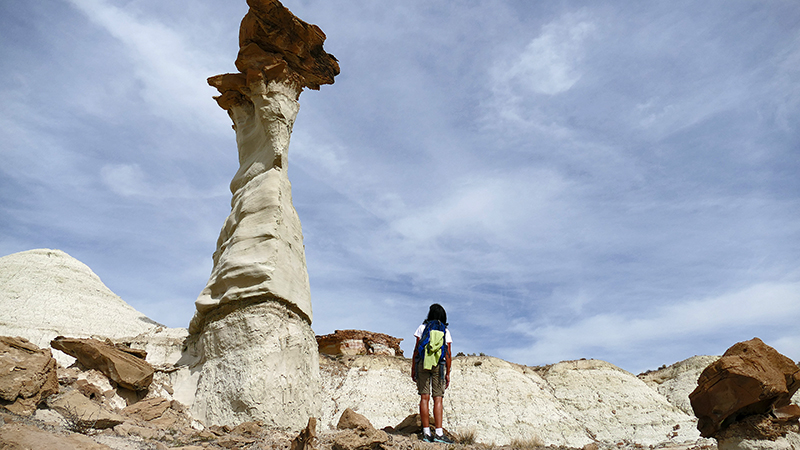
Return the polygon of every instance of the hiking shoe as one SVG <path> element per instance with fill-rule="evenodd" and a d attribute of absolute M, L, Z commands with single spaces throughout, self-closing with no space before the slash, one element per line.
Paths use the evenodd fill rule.
<path fill-rule="evenodd" d="M 433 435 L 424 433 L 423 432 L 421 441 L 433 443 L 434 441 Z"/>
<path fill-rule="evenodd" d="M 433 442 L 440 443 L 453 444 L 454 442 L 453 440 L 448 437 L 444 435 L 440 436 L 436 435 L 438 436 L 433 437 Z"/>

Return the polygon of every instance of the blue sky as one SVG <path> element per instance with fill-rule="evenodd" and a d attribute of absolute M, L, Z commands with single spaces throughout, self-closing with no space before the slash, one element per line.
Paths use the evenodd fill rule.
<path fill-rule="evenodd" d="M 342 70 L 335 84 L 302 93 L 289 156 L 294 201 L 303 225 L 317 335 L 351 327 L 382 332 L 409 339 L 432 301 L 446 306 L 457 351 L 488 354 L 530 366 L 580 358 L 602 358 L 634 373 L 701 354 L 719 354 L 735 342 L 757 336 L 797 361 L 800 357 L 800 5 L 793 1 L 618 2 L 408 1 L 403 2 L 287 0 L 283 3 L 302 19 L 318 25 L 327 33 L 326 50 L 338 57 Z M 0 134 L 0 256 L 35 248 L 59 248 L 90 266 L 115 293 L 148 316 L 171 327 L 188 326 L 196 298 L 208 279 L 216 238 L 230 208 L 229 182 L 237 168 L 235 138 L 226 113 L 215 104 L 205 78 L 234 70 L 239 22 L 247 10 L 246 1 L 56 0 L 30 2 L 0 0 Z"/>

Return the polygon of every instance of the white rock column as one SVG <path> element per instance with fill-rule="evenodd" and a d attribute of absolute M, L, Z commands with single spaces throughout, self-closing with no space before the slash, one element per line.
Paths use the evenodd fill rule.
<path fill-rule="evenodd" d="M 267 79 L 262 76 L 252 76 L 249 83 L 239 87 L 231 102 L 220 102 L 228 111 L 234 123 L 240 166 L 231 183 L 232 209 L 221 231 L 213 258 L 214 265 L 209 281 L 196 301 L 197 312 L 190 325 L 190 332 L 197 336 L 202 355 L 197 392 L 191 412 L 207 424 L 232 425 L 251 420 L 258 420 L 277 428 L 300 429 L 306 425 L 309 417 L 318 415 L 315 398 L 319 390 L 318 348 L 311 326 L 312 312 L 301 225 L 292 203 L 291 186 L 287 174 L 287 154 L 293 124 L 299 108 L 297 101 L 302 87 L 289 78 Z"/>

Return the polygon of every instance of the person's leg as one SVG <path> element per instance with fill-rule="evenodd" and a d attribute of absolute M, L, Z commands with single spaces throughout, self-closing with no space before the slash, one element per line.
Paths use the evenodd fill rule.
<path fill-rule="evenodd" d="M 419 408 L 420 414 L 421 424 L 423 428 L 427 428 L 430 426 L 429 409 L 429 403 L 430 395 L 424 394 L 420 396 L 420 401 Z"/>
<path fill-rule="evenodd" d="M 440 429 L 442 428 L 443 420 L 443 397 L 437 396 L 433 397 L 434 403 L 433 409 L 435 428 Z"/>

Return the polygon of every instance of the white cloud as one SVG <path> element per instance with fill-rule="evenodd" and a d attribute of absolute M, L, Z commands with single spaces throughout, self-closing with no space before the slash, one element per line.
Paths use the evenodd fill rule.
<path fill-rule="evenodd" d="M 136 63 L 135 77 L 143 83 L 142 96 L 151 105 L 153 114 L 175 121 L 181 121 L 205 130 L 204 124 L 210 124 L 223 132 L 226 128 L 219 126 L 224 117 L 215 110 L 216 106 L 208 98 L 216 92 L 207 86 L 206 78 L 215 74 L 211 68 L 212 57 L 190 43 L 178 31 L 158 22 L 138 17 L 122 8 L 101 0 L 68 0 L 93 22 L 123 43 L 130 51 L 129 57 Z M 201 124 L 194 123 L 199 119 Z"/>
<path fill-rule="evenodd" d="M 452 184 L 448 192 L 438 196 L 436 201 L 403 212 L 392 221 L 392 227 L 417 247 L 427 247 L 431 240 L 442 237 L 473 237 L 488 236 L 502 240 L 522 232 L 526 234 L 547 224 L 553 217 L 547 217 L 547 211 L 552 211 L 559 198 L 569 187 L 569 182 L 558 173 L 547 169 L 529 170 L 525 169 L 501 174 L 475 172 L 466 178 Z M 541 218 L 537 224 L 531 224 L 528 219 L 534 215 Z"/>
<path fill-rule="evenodd" d="M 584 54 L 584 41 L 597 29 L 593 23 L 580 19 L 578 15 L 568 14 L 544 26 L 541 35 L 531 41 L 520 55 L 510 63 L 500 64 L 494 78 L 508 90 L 521 90 L 539 94 L 554 95 L 567 91 L 580 79 L 582 74 L 580 64 Z"/>
<path fill-rule="evenodd" d="M 515 325 L 515 330 L 533 338 L 535 342 L 531 347 L 523 349 L 507 349 L 503 353 L 518 361 L 535 361 L 555 362 L 567 358 L 591 357 L 600 350 L 604 353 L 623 353 L 629 348 L 649 347 L 653 349 L 663 349 L 688 336 L 697 341 L 709 336 L 719 336 L 737 329 L 755 329 L 766 326 L 771 328 L 771 332 L 793 332 L 800 317 L 800 282 L 765 282 L 726 294 L 705 299 L 654 307 L 651 312 L 637 313 L 609 312 L 588 317 L 566 325 L 547 324 L 548 320 L 545 316 L 535 323 L 523 319 Z M 777 340 L 784 345 L 797 339 L 793 334 Z M 792 358 L 799 358 L 800 354 L 794 354 Z"/>
<path fill-rule="evenodd" d="M 119 195 L 124 196 L 152 195 L 153 193 L 149 186 L 145 184 L 145 175 L 138 164 L 110 164 L 105 166 L 101 170 L 101 177 L 104 183 L 114 192 Z"/>

